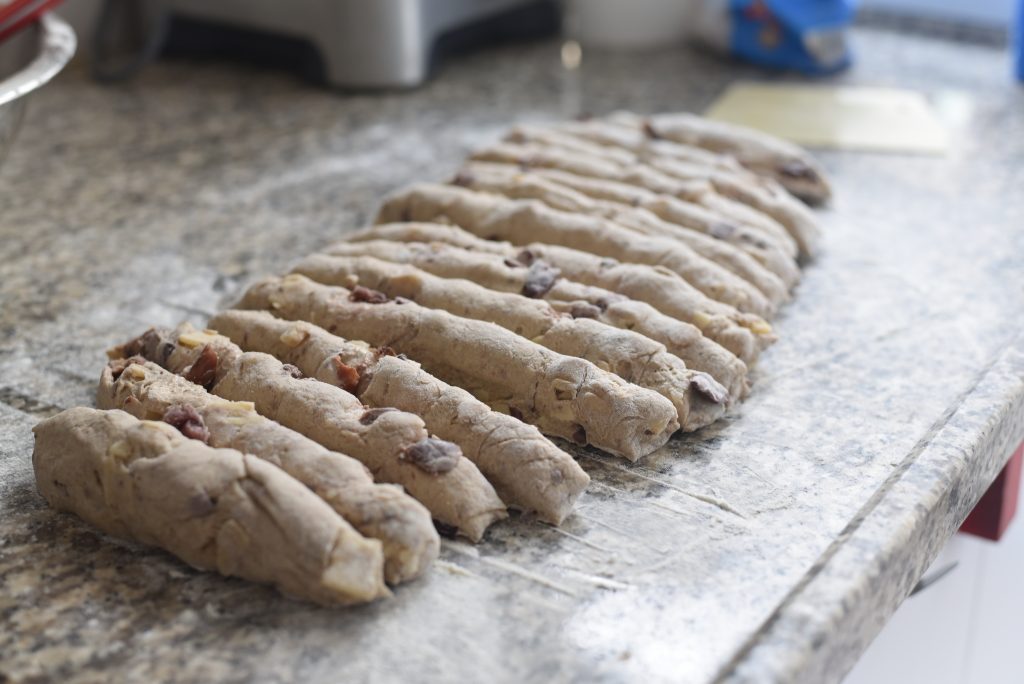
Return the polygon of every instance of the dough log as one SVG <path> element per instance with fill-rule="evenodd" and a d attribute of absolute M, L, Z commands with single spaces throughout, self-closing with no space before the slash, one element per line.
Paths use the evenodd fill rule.
<path fill-rule="evenodd" d="M 644 117 L 622 112 L 614 114 L 607 119 L 613 123 L 646 131 L 651 138 L 668 140 L 731 155 L 744 166 L 756 173 L 773 177 L 794 195 L 814 204 L 827 202 L 831 195 L 830 185 L 820 165 L 804 150 L 793 144 L 749 128 L 710 120 L 687 113 L 666 114 Z"/>
<path fill-rule="evenodd" d="M 345 388 L 354 385 L 358 398 L 373 408 L 391 407 L 420 415 L 430 432 L 459 445 L 464 455 L 475 463 L 507 504 L 536 513 L 545 522 L 561 524 L 591 479 L 570 456 L 548 440 L 536 428 L 503 413 L 495 412 L 464 390 L 444 383 L 413 363 L 357 342 L 348 341 L 307 322 L 281 320 L 264 311 L 228 310 L 212 318 L 209 324 L 245 349 L 272 354 L 281 361 L 296 366 L 304 375 Z"/>
<path fill-rule="evenodd" d="M 420 417 L 402 411 L 382 412 L 366 409 L 354 395 L 333 386 L 300 377 L 272 356 L 256 352 L 244 352 L 224 336 L 182 325 L 172 332 L 152 331 L 111 352 L 112 356 L 128 357 L 138 354 L 209 389 L 213 394 L 234 401 L 252 401 L 258 412 L 330 449 L 357 458 L 371 470 L 375 480 L 400 484 L 442 524 L 476 542 L 490 524 L 505 517 L 505 508 L 494 490 L 472 462 L 464 458 L 456 445 L 430 437 Z"/>
<path fill-rule="evenodd" d="M 274 586 L 287 595 L 329 605 L 367 602 L 389 594 L 383 580 L 381 542 L 364 538 L 312 492 L 272 464 L 234 450 L 213 448 L 197 440 L 187 438 L 165 422 L 141 421 L 121 411 L 103 411 L 81 407 L 65 411 L 36 425 L 33 458 L 37 489 L 53 509 L 72 512 L 108 534 L 163 548 L 191 566 Z"/>
<path fill-rule="evenodd" d="M 748 254 L 732 245 L 700 233 L 667 223 L 646 210 L 594 199 L 565 186 L 507 165 L 479 164 L 465 166 L 454 179 L 454 184 L 478 191 L 501 194 L 514 199 L 536 199 L 557 210 L 607 219 L 617 225 L 643 235 L 676 240 L 703 257 L 730 271 L 755 287 L 776 306 L 788 301 L 788 289 L 793 283 L 787 283 Z"/>
<path fill-rule="evenodd" d="M 664 445 L 679 426 L 673 404 L 656 393 L 630 384 L 586 361 L 557 354 L 493 324 L 458 317 L 443 311 L 426 309 L 411 302 L 386 301 L 370 294 L 317 284 L 303 276 L 292 275 L 285 278 L 266 280 L 251 287 L 240 303 L 240 308 L 269 310 L 284 318 L 309 321 L 322 327 L 405 353 L 422 364 L 428 372 L 474 393 L 492 407 L 519 416 L 550 434 L 593 446 L 634 461 Z"/>
<path fill-rule="evenodd" d="M 765 215 L 783 225 L 798 244 L 803 255 L 813 255 L 819 236 L 816 219 L 808 208 L 771 180 L 750 175 L 743 177 L 697 164 L 660 157 L 642 159 L 626 150 L 604 147 L 550 130 L 535 133 L 536 129 L 516 128 L 506 138 L 513 146 L 481 150 L 472 156 L 478 160 L 509 162 L 508 155 L 525 160 L 526 166 L 545 166 L 585 171 L 590 175 L 626 182 L 657 192 L 703 202 L 709 187 L 719 194 Z"/>
<path fill-rule="evenodd" d="M 489 321 L 561 354 L 582 358 L 637 385 L 651 389 L 673 402 L 683 431 L 692 431 L 708 425 L 723 414 L 729 398 L 728 391 L 707 374 L 687 369 L 681 359 L 668 353 L 664 346 L 633 331 L 618 329 L 589 318 L 576 318 L 556 311 L 545 301 L 491 290 L 467 280 L 440 278 L 410 265 L 391 263 L 368 256 L 355 257 L 312 255 L 299 263 L 293 271 L 327 285 L 360 285 L 382 292 L 392 298 L 409 299 L 425 307 L 444 310 L 461 317 Z"/>
<path fill-rule="evenodd" d="M 666 221 L 704 233 L 716 239 L 728 242 L 743 249 L 766 264 L 779 253 L 790 262 L 789 268 L 798 268 L 793 261 L 799 252 L 797 244 L 782 225 L 759 213 L 715 194 L 709 186 L 705 188 L 705 197 L 715 197 L 714 201 L 691 201 L 670 195 L 655 193 L 642 187 L 604 178 L 581 175 L 556 168 L 531 166 L 526 169 L 529 173 L 573 189 L 592 198 L 645 209 Z M 506 163 L 470 162 L 475 165 L 486 164 L 490 166 L 513 166 Z M 710 203 L 724 208 L 717 211 L 705 206 Z M 752 221 L 739 220 L 736 216 L 753 217 Z"/>
<path fill-rule="evenodd" d="M 257 413 L 251 403 L 228 401 L 207 393 L 203 388 L 150 362 L 138 359 L 113 361 L 103 370 L 97 395 L 97 406 L 122 409 L 141 419 L 163 420 L 172 424 L 185 434 L 202 440 L 213 447 L 234 449 L 270 462 L 312 490 L 364 536 L 380 540 L 383 546 L 385 578 L 390 585 L 410 580 L 424 573 L 439 553 L 439 539 L 427 509 L 395 485 L 375 484 L 367 468 L 352 458 L 326 449 L 316 442 Z"/>
<path fill-rule="evenodd" d="M 365 241 L 335 243 L 327 248 L 326 253 L 347 256 L 371 256 L 399 263 L 407 263 L 444 278 L 464 278 L 496 291 L 516 293 L 543 299 L 558 310 L 578 318 L 589 317 L 618 328 L 635 331 L 665 345 L 669 352 L 681 358 L 689 368 L 709 373 L 729 391 L 731 398 L 741 398 L 747 393 L 747 367 L 735 355 L 705 336 L 695 326 L 662 314 L 648 304 L 632 300 L 611 291 L 566 280 L 557 270 L 540 262 L 528 268 L 518 261 L 493 254 L 472 251 L 439 242 L 425 243 L 401 243 L 370 239 Z M 357 237 L 373 237 L 390 228 L 380 225 L 377 230 L 366 231 Z M 457 230 L 446 226 L 435 226 L 442 231 Z M 411 224 L 392 224 L 396 227 L 415 227 Z"/>
<path fill-rule="evenodd" d="M 453 186 L 417 184 L 387 199 L 378 216 L 379 223 L 401 220 L 451 222 L 482 238 L 506 240 L 516 245 L 543 242 L 586 251 L 597 255 L 650 266 L 659 266 L 673 272 L 708 297 L 729 305 L 741 311 L 768 318 L 777 308 L 754 286 L 674 240 L 662 238 L 638 238 L 636 233 L 601 218 L 578 215 L 553 209 L 535 200 L 515 200 Z"/>
<path fill-rule="evenodd" d="M 666 315 L 695 325 L 707 336 L 733 353 L 749 366 L 753 364 L 762 350 L 775 341 L 770 325 L 760 317 L 741 313 L 729 306 L 708 298 L 673 273 L 659 268 L 635 264 L 624 264 L 577 250 L 557 246 L 533 244 L 524 249 L 513 247 L 507 243 L 485 240 L 456 227 L 426 224 L 391 224 L 351 236 L 354 241 L 375 237 L 398 241 L 435 241 L 502 256 L 530 266 L 537 258 L 557 268 L 565 278 L 619 293 L 649 304 Z"/>

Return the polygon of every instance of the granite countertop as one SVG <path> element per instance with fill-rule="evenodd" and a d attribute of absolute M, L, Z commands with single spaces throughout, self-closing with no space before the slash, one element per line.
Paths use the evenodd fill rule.
<path fill-rule="evenodd" d="M 73 69 L 37 95 L 13 152 L 0 170 L 0 616 L 0 681 L 588 681 L 834 681 L 849 669 L 985 489 L 1024 434 L 1024 92 L 1010 82 L 1005 51 L 862 29 L 857 32 L 858 66 L 842 81 L 924 89 L 954 129 L 954 150 L 945 158 L 823 153 L 838 195 L 824 213 L 824 253 L 807 271 L 795 300 L 776 321 L 781 341 L 763 357 L 749 401 L 714 427 L 678 440 L 634 467 L 590 451 L 576 451 L 595 482 L 561 530 L 519 516 L 496 526 L 478 547 L 446 540 L 435 571 L 374 606 L 328 611 L 281 598 L 268 589 L 191 570 L 164 553 L 107 538 L 71 516 L 52 513 L 34 491 L 31 473 L 32 424 L 64 407 L 91 403 L 105 348 L 151 325 L 197 321 L 232 301 L 244 286 L 366 222 L 383 193 L 403 183 L 449 174 L 467 150 L 515 122 L 611 111 L 701 110 L 732 78 L 764 76 L 755 70 L 685 50 L 631 56 L 586 54 L 580 71 L 562 71 L 555 42 L 486 52 L 451 63 L 427 87 L 412 93 L 344 96 L 310 88 L 288 76 L 223 65 L 159 63 L 127 87 L 100 87 Z"/>

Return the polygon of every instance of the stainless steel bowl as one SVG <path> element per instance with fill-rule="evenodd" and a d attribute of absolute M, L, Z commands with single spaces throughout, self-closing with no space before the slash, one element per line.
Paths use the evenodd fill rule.
<path fill-rule="evenodd" d="M 0 44 L 0 121 L 0 164 L 6 156 L 24 115 L 28 94 L 49 81 L 65 66 L 74 54 L 77 42 L 74 31 L 67 23 L 52 13 L 47 13 L 32 25 Z"/>

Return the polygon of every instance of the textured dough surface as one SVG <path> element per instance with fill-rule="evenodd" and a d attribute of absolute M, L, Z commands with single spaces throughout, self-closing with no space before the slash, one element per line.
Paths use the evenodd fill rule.
<path fill-rule="evenodd" d="M 82 407 L 67 410 L 36 425 L 33 461 L 38 491 L 54 509 L 72 512 L 108 534 L 163 548 L 192 566 L 275 586 L 288 595 L 324 604 L 344 604 L 366 602 L 389 594 L 383 579 L 383 558 L 380 542 L 362 537 L 313 492 L 273 465 L 234 450 L 213 448 L 183 435 L 166 423 L 139 420 L 122 411 L 104 411 Z"/>
<path fill-rule="evenodd" d="M 606 163 L 617 169 L 618 177 L 629 178 L 641 186 L 670 194 L 687 194 L 689 190 L 679 190 L 675 183 L 684 182 L 688 188 L 694 182 L 707 182 L 719 194 L 737 201 L 776 220 L 786 228 L 798 243 L 803 254 L 812 256 L 820 235 L 816 220 L 812 212 L 771 177 L 724 169 L 695 158 L 650 154 L 641 156 L 626 148 L 602 145 L 549 127 L 515 127 L 506 137 L 509 142 L 546 147 L 555 155 L 567 154 L 578 155 L 580 159 Z"/>
<path fill-rule="evenodd" d="M 640 234 L 661 238 L 671 238 L 692 250 L 697 254 L 731 272 L 757 288 L 775 307 L 788 301 L 788 287 L 795 283 L 785 281 L 748 254 L 731 244 L 720 241 L 699 232 L 668 223 L 644 209 L 593 199 L 568 187 L 507 165 L 471 164 L 461 170 L 453 182 L 457 185 L 479 191 L 501 194 L 514 199 L 536 199 L 553 208 L 562 211 L 601 218 Z"/>
<path fill-rule="evenodd" d="M 379 238 L 398 241 L 430 241 L 443 242 L 471 250 L 499 255 L 528 265 L 538 258 L 559 269 L 565 278 L 612 291 L 649 304 L 666 315 L 694 325 L 705 335 L 733 353 L 749 366 L 753 364 L 762 350 L 775 341 L 770 325 L 760 317 L 741 313 L 726 305 L 708 298 L 673 273 L 647 265 L 619 263 L 615 260 L 560 246 L 534 244 L 519 248 L 506 243 L 482 239 L 460 228 L 435 224 L 415 223 L 383 225 L 353 236 L 352 241 Z"/>
<path fill-rule="evenodd" d="M 375 484 L 368 469 L 356 459 L 326 449 L 316 442 L 257 413 L 251 403 L 228 401 L 210 394 L 201 387 L 149 361 L 130 365 L 117 374 L 110 365 L 103 370 L 97 394 L 97 407 L 122 409 L 141 419 L 164 420 L 173 407 L 189 406 L 195 411 L 207 433 L 206 443 L 214 447 L 235 449 L 270 462 L 306 486 L 329 505 L 362 534 L 381 541 L 385 558 L 385 579 L 392 584 L 410 580 L 424 573 L 439 553 L 439 539 L 428 510 L 395 485 Z"/>
<path fill-rule="evenodd" d="M 494 291 L 465 279 L 444 279 L 410 265 L 391 263 L 368 256 L 355 257 L 312 255 L 299 263 L 293 271 L 323 284 L 342 285 L 354 279 L 361 285 L 380 291 L 393 298 L 405 298 L 429 308 L 445 310 L 457 316 L 492 322 L 558 353 L 582 358 L 633 383 L 656 391 L 674 403 L 682 429 L 692 431 L 708 425 L 724 413 L 728 392 L 709 375 L 688 369 L 681 359 L 668 353 L 664 346 L 633 331 L 618 329 L 588 318 L 577 319 L 559 312 L 542 300 Z"/>
<path fill-rule="evenodd" d="M 444 278 L 464 278 L 493 290 L 515 293 L 531 292 L 530 296 L 541 297 L 557 310 L 575 317 L 589 317 L 615 327 L 635 331 L 663 344 L 669 352 L 681 358 L 690 368 L 708 373 L 724 386 L 733 398 L 745 396 L 747 389 L 747 366 L 724 347 L 704 336 L 696 326 L 664 315 L 649 305 L 610 291 L 565 279 L 555 269 L 549 288 L 545 290 L 546 282 L 538 288 L 532 287 L 534 270 L 518 261 L 493 254 L 473 251 L 440 242 L 420 242 L 398 243 L 382 240 L 367 239 L 355 242 L 343 241 L 326 247 L 325 253 L 349 256 L 371 256 L 399 263 L 407 263 Z M 358 236 L 374 237 L 377 231 L 369 231 Z M 449 227 L 439 226 L 444 231 Z"/>
<path fill-rule="evenodd" d="M 335 359 L 360 372 L 359 397 L 371 407 L 392 407 L 418 414 L 432 433 L 459 445 L 464 455 L 477 465 L 507 504 L 528 511 L 535 511 L 542 520 L 555 524 L 562 523 L 591 479 L 571 457 L 548 440 L 533 426 L 491 409 L 464 390 L 447 384 L 429 374 L 412 361 L 380 353 L 364 343 L 345 340 L 311 323 L 284 320 L 262 311 L 229 310 L 214 317 L 209 323 L 245 349 L 269 353 L 284 362 L 296 365 L 305 375 L 336 385 L 340 382 Z"/>
<path fill-rule="evenodd" d="M 459 226 L 481 238 L 506 240 L 520 246 L 537 241 L 582 250 L 600 256 L 667 269 L 677 274 L 694 288 L 708 297 L 734 307 L 743 312 L 770 318 L 776 307 L 754 286 L 675 240 L 653 237 L 642 237 L 603 218 L 580 215 L 553 209 L 536 200 L 516 200 L 459 187 L 433 184 L 417 184 L 390 197 L 382 207 L 378 222 L 398 220 L 429 221 L 444 220 Z"/>
<path fill-rule="evenodd" d="M 215 369 L 210 392 L 233 401 L 252 401 L 258 412 L 312 439 L 327 448 L 356 458 L 368 467 L 377 481 L 399 484 L 430 511 L 434 518 L 476 542 L 489 525 L 505 516 L 505 508 L 494 490 L 473 463 L 463 458 L 455 445 L 445 443 L 447 449 L 454 451 L 454 466 L 437 473 L 412 457 L 420 453 L 433 454 L 435 442 L 429 435 L 421 419 L 413 414 L 397 411 L 377 415 L 369 412 L 355 396 L 334 386 L 293 377 L 278 360 L 269 355 L 256 352 L 244 352 L 227 338 L 210 331 L 201 332 L 184 323 L 170 334 L 161 334 L 142 351 L 143 355 L 175 372 L 188 377 L 205 356 L 213 354 Z"/>
<path fill-rule="evenodd" d="M 612 123 L 647 131 L 654 137 L 696 146 L 716 152 L 729 154 L 745 167 L 759 174 L 774 177 L 794 195 L 812 203 L 826 202 L 831 196 L 831 189 L 823 170 L 810 154 L 798 146 L 770 135 L 748 128 L 711 120 L 688 113 L 663 114 L 645 118 L 628 112 L 618 112 L 607 118 Z"/>
<path fill-rule="evenodd" d="M 348 289 L 320 285 L 302 276 L 294 275 L 281 279 L 269 279 L 250 287 L 239 307 L 269 310 L 285 318 L 306 320 L 327 329 L 405 353 L 422 364 L 432 374 L 472 392 L 491 407 L 508 412 L 514 411 L 544 432 L 594 446 L 633 461 L 663 446 L 679 426 L 673 404 L 656 393 L 630 384 L 584 360 L 557 354 L 491 323 L 461 318 L 446 312 L 426 309 L 413 303 L 386 302 L 374 304 L 352 301 Z"/>
<path fill-rule="evenodd" d="M 797 243 L 805 257 L 812 254 L 820 233 L 814 215 L 802 204 L 776 185 L 752 185 L 720 172 L 706 170 L 697 165 L 671 160 L 657 159 L 645 164 L 633 157 L 625 160 L 591 149 L 580 140 L 563 140 L 557 144 L 549 141 L 542 143 L 525 140 L 521 142 L 505 142 L 474 152 L 471 159 L 534 167 L 561 169 L 575 174 L 621 182 L 704 205 L 711 209 L 757 225 L 766 223 L 751 217 L 760 216 L 775 224 L 781 224 Z M 726 199 L 725 204 L 714 198 Z M 734 211 L 738 207 L 747 211 Z"/>
<path fill-rule="evenodd" d="M 670 195 L 656 193 L 641 187 L 605 178 L 580 175 L 556 168 L 533 166 L 524 170 L 531 174 L 573 189 L 594 199 L 611 202 L 624 206 L 643 208 L 662 219 L 736 245 L 761 260 L 785 258 L 790 263 L 800 253 L 797 244 L 782 225 L 763 215 L 717 195 L 708 187 L 707 196 L 715 196 L 715 200 L 688 200 Z M 474 166 L 508 167 L 521 168 L 507 163 L 469 162 Z M 738 220 L 737 214 L 748 218 L 752 213 L 754 221 Z M 711 209 L 708 204 L 719 205 L 719 210 Z"/>

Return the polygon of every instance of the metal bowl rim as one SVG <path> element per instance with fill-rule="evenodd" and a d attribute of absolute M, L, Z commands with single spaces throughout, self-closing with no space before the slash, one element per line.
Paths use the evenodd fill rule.
<path fill-rule="evenodd" d="M 51 12 L 42 15 L 38 21 L 40 34 L 38 54 L 24 68 L 0 82 L 0 107 L 40 87 L 49 81 L 64 68 L 74 54 L 77 46 L 77 37 L 69 24 Z"/>

